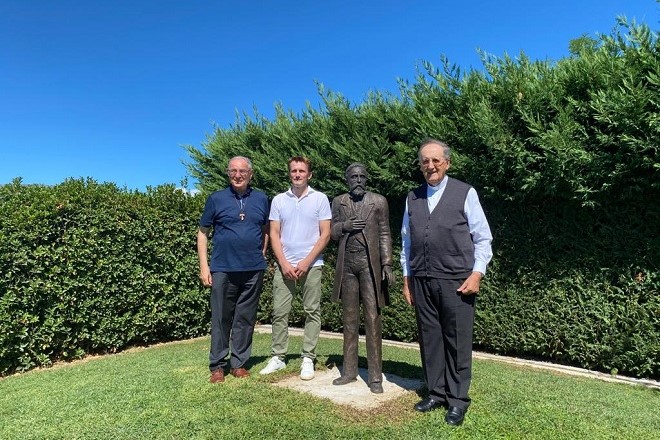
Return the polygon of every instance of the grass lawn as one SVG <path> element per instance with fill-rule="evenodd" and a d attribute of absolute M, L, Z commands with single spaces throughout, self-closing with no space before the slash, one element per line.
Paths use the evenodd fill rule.
<path fill-rule="evenodd" d="M 420 397 L 414 392 L 374 410 L 362 411 L 291 390 L 273 386 L 271 382 L 298 373 L 301 338 L 292 336 L 287 369 L 262 378 L 257 374 L 269 358 L 270 334 L 255 334 L 252 359 L 248 367 L 254 375 L 247 379 L 228 377 L 224 384 L 213 385 L 208 382 L 208 338 L 161 345 L 105 356 L 0 379 L 0 439 L 328 439 L 423 439 L 440 438 L 465 439 L 660 439 L 660 391 L 652 389 L 569 376 L 485 360 L 475 361 L 471 394 L 473 401 L 463 426 L 455 429 L 444 424 L 444 410 L 421 415 L 411 408 Z M 406 377 L 422 377 L 419 354 L 416 350 L 386 346 L 383 351 L 384 371 Z M 341 340 L 321 339 L 317 369 L 329 362 L 341 362 Z M 361 362 L 366 364 L 364 346 L 361 346 Z"/>

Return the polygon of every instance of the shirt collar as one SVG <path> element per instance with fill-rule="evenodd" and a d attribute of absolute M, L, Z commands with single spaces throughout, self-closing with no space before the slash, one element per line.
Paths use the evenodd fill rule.
<path fill-rule="evenodd" d="M 248 186 L 246 189 L 246 191 L 242 196 L 237 193 L 233 187 L 233 186 L 230 185 L 229 188 L 233 196 L 240 199 L 240 198 L 244 198 L 249 196 L 252 190 L 252 187 L 248 185 Z"/>
<path fill-rule="evenodd" d="M 446 174 L 438 185 L 433 186 L 427 183 L 427 195 L 431 196 L 431 195 L 435 194 L 439 191 L 444 189 L 447 185 L 448 177 Z"/>
<path fill-rule="evenodd" d="M 312 188 L 312 187 L 308 185 L 306 193 L 302 195 L 304 196 L 300 197 L 303 198 L 306 196 L 310 195 L 315 192 L 317 191 Z M 294 192 L 293 192 L 291 187 L 287 190 L 286 194 L 291 197 L 297 197 Z"/>

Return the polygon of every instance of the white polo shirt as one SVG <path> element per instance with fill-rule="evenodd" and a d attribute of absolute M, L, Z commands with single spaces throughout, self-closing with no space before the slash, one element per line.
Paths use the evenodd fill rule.
<path fill-rule="evenodd" d="M 281 241 L 284 255 L 287 261 L 294 265 L 307 256 L 320 237 L 319 224 L 320 220 L 331 220 L 332 216 L 328 196 L 308 186 L 306 193 L 300 199 L 290 190 L 275 196 L 271 204 L 269 220 L 280 222 Z M 323 256 L 321 253 L 311 266 L 319 266 L 323 264 Z"/>

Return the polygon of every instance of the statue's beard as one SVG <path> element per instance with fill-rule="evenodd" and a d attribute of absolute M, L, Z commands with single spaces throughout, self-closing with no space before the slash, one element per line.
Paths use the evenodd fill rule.
<path fill-rule="evenodd" d="M 350 195 L 353 197 L 358 197 L 356 198 L 362 197 L 365 193 L 366 192 L 364 187 L 360 186 L 356 186 L 350 190 Z"/>

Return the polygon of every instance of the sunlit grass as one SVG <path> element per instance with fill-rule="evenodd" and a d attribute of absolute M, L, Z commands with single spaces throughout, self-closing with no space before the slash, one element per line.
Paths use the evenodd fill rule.
<path fill-rule="evenodd" d="M 475 361 L 471 395 L 473 402 L 463 426 L 457 429 L 445 425 L 442 410 L 426 414 L 416 413 L 411 406 L 420 398 L 413 392 L 374 411 L 360 411 L 295 391 L 273 386 L 270 382 L 298 373 L 301 338 L 292 336 L 287 369 L 264 378 L 256 374 L 269 358 L 270 334 L 255 334 L 250 378 L 241 380 L 229 376 L 224 384 L 208 384 L 208 338 L 150 347 L 0 379 L 0 438 L 5 439 L 316 439 L 412 439 L 439 438 L 480 439 L 658 439 L 660 431 L 660 391 L 563 375 L 485 360 Z M 407 377 L 421 378 L 419 354 L 416 350 L 384 346 L 384 371 Z M 341 340 L 321 339 L 317 366 L 341 361 Z"/>

